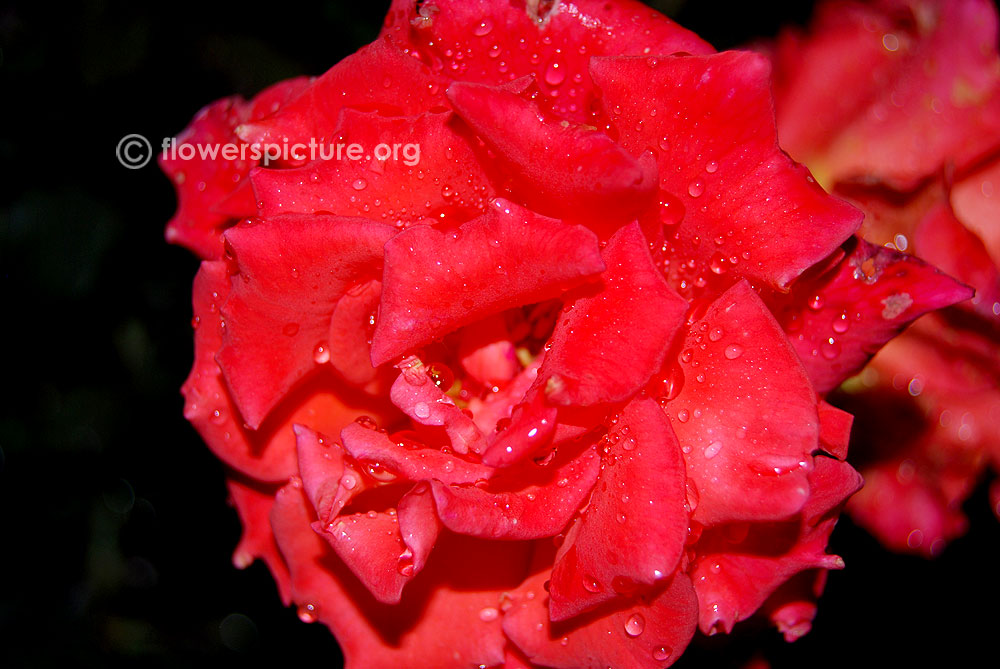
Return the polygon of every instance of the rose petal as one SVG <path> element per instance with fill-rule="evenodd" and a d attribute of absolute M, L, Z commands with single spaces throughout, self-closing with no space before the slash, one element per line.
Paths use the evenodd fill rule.
<path fill-rule="evenodd" d="M 770 596 L 763 606 L 764 611 L 789 643 L 796 641 L 810 631 L 817 611 L 817 600 L 822 593 L 827 579 L 828 570 L 818 569 L 800 572 L 787 581 Z"/>
<path fill-rule="evenodd" d="M 684 379 L 679 395 L 667 405 L 667 412 L 684 451 L 688 477 L 699 493 L 700 501 L 692 517 L 704 525 L 736 521 L 760 521 L 784 519 L 800 510 L 808 495 L 807 476 L 818 441 L 819 427 L 815 396 L 804 369 L 771 314 L 746 282 L 739 282 L 710 305 L 704 317 L 694 325 L 686 339 L 680 357 Z M 762 386 L 761 378 L 773 380 Z"/>
<path fill-rule="evenodd" d="M 452 448 L 458 453 L 465 454 L 472 450 L 479 453 L 483 447 L 483 437 L 473 420 L 455 405 L 454 401 L 437 386 L 424 371 L 422 365 L 418 367 L 404 368 L 390 390 L 390 397 L 393 403 L 416 422 L 424 425 L 443 426 L 451 441 Z"/>
<path fill-rule="evenodd" d="M 453 232 L 440 231 L 428 226 L 414 226 L 403 231 L 386 244 L 382 304 L 372 344 L 372 362 L 378 365 L 487 315 L 512 307 L 549 299 L 603 270 L 596 237 L 587 229 L 539 216 L 497 198 L 483 217 L 467 222 Z"/>
<path fill-rule="evenodd" d="M 313 213 L 321 211 L 340 215 L 365 217 L 401 226 L 432 218 L 436 221 L 446 216 L 461 221 L 482 214 L 494 193 L 476 156 L 466 140 L 452 129 L 449 113 L 427 113 L 411 117 L 387 117 L 375 112 L 365 113 L 345 108 L 327 146 L 321 147 L 311 162 L 294 169 L 256 169 L 250 174 L 262 217 L 286 213 Z M 356 160 L 349 151 L 354 145 L 360 148 Z"/>
<path fill-rule="evenodd" d="M 599 0 L 552 3 L 502 3 L 475 1 L 438 0 L 425 6 L 412 0 L 394 0 L 383 32 L 402 43 L 412 45 L 435 72 L 463 81 L 496 85 L 532 74 L 538 83 L 542 108 L 576 122 L 585 121 L 590 113 L 595 93 L 587 71 L 587 63 L 592 55 L 697 53 L 711 53 L 713 48 L 694 34 L 647 7 L 631 0 L 610 3 Z"/>
<path fill-rule="evenodd" d="M 511 198 L 544 215 L 579 221 L 599 221 L 606 225 L 608 219 L 626 222 L 634 218 L 651 200 L 656 188 L 656 164 L 651 161 L 641 162 L 631 156 L 603 132 L 592 127 L 543 119 L 536 105 L 510 92 L 482 85 L 455 83 L 448 88 L 447 94 L 457 112 L 494 153 L 501 169 L 510 175 Z"/>
<path fill-rule="evenodd" d="M 365 220 L 325 215 L 309 216 L 285 215 L 252 226 L 232 228 L 225 233 L 233 251 L 238 274 L 233 279 L 232 291 L 222 310 L 225 320 L 224 343 L 216 357 L 245 422 L 255 429 L 297 381 L 321 364 L 317 349 L 328 338 L 332 315 L 337 303 L 351 287 L 371 280 L 379 269 L 384 243 L 396 232 L 393 227 Z"/>
<path fill-rule="evenodd" d="M 249 103 L 237 96 L 217 101 L 201 110 L 167 152 L 159 157 L 160 168 L 171 178 L 177 192 L 178 209 L 167 225 L 165 234 L 167 241 L 185 246 L 204 259 L 219 259 L 223 252 L 221 233 L 239 219 L 256 214 L 256 203 L 246 187 L 246 175 L 257 161 L 251 159 L 246 147 L 240 147 L 245 154 L 243 159 L 227 160 L 219 153 L 213 158 L 200 152 L 230 144 L 240 144 L 233 128 L 249 119 L 260 119 L 276 110 L 306 87 L 309 82 L 304 76 L 276 84 L 263 91 Z M 191 159 L 187 161 L 183 145 L 191 145 L 193 149 Z"/>
<path fill-rule="evenodd" d="M 313 520 L 300 488 L 290 485 L 279 491 L 271 517 L 276 540 L 290 567 L 293 600 L 299 604 L 300 618 L 322 620 L 333 632 L 342 646 L 347 666 L 372 667 L 437 666 L 491 666 L 503 663 L 505 642 L 499 617 L 483 616 L 482 611 L 497 607 L 502 592 L 512 590 L 523 580 L 528 564 L 528 544 L 487 542 L 444 533 L 437 542 L 434 559 L 425 568 L 424 575 L 405 589 L 400 605 L 388 606 L 377 603 L 323 540 L 309 526 Z"/>
<path fill-rule="evenodd" d="M 691 571 L 699 602 L 699 626 L 703 633 L 730 632 L 734 623 L 752 615 L 779 586 L 795 574 L 810 568 L 839 569 L 845 566 L 841 558 L 824 552 L 842 503 L 861 487 L 861 478 L 851 466 L 835 459 L 818 456 L 809 480 L 812 490 L 811 496 L 799 519 L 782 524 L 755 524 L 742 531 L 743 538 L 734 532 L 737 528 L 731 526 L 705 532 L 699 542 L 699 556 Z"/>
<path fill-rule="evenodd" d="M 886 247 L 878 247 L 858 239 L 857 244 L 838 266 L 818 277 L 808 277 L 797 283 L 790 294 L 774 297 L 772 307 L 819 393 L 831 390 L 864 365 L 873 353 L 914 319 L 925 313 L 971 297 L 972 290 L 918 259 Z"/>
<path fill-rule="evenodd" d="M 553 536 L 564 528 L 594 485 L 600 468 L 600 459 L 594 447 L 589 447 L 571 459 L 557 460 L 545 466 L 528 463 L 519 468 L 505 470 L 493 477 L 488 485 L 452 486 L 436 481 L 431 482 L 439 516 L 446 527 L 457 533 L 486 538 L 512 540 L 525 540 Z"/>
<path fill-rule="evenodd" d="M 380 416 L 386 411 L 382 401 L 366 398 L 329 382 L 309 384 L 296 392 L 256 430 L 248 429 L 243 423 L 238 409 L 231 399 L 215 356 L 223 341 L 220 309 L 231 287 L 224 262 L 204 262 L 194 282 L 195 363 L 182 389 L 185 399 L 185 416 L 197 430 L 211 450 L 229 466 L 260 481 L 282 482 L 295 473 L 295 437 L 291 426 L 296 423 L 308 423 L 323 432 L 337 434 L 343 426 L 363 414 Z"/>
<path fill-rule="evenodd" d="M 818 414 L 820 427 L 819 438 L 821 448 L 827 453 L 841 460 L 846 460 L 847 456 L 853 419 L 852 415 L 822 400 L 818 407 Z"/>
<path fill-rule="evenodd" d="M 447 454 L 436 448 L 408 448 L 395 442 L 383 432 L 369 429 L 356 423 L 346 426 L 341 433 L 344 449 L 353 457 L 359 461 L 377 463 L 382 467 L 410 481 L 437 480 L 449 484 L 473 483 L 490 478 L 493 474 L 494 469 Z"/>
<path fill-rule="evenodd" d="M 412 115 L 447 107 L 440 78 L 389 40 L 379 39 L 341 61 L 317 79 L 277 113 L 265 119 L 241 125 L 235 131 L 245 142 L 283 147 L 298 144 L 308 147 L 311 140 L 323 145 L 331 138 L 341 111 L 346 108 L 380 112 L 387 116 Z M 293 159 L 285 162 L 295 165 L 303 161 Z"/>
<path fill-rule="evenodd" d="M 683 553 L 688 527 L 684 463 L 678 442 L 664 414 L 655 401 L 647 398 L 636 398 L 625 407 L 614 430 L 605 437 L 605 459 L 595 490 L 582 517 L 572 527 L 558 553 L 551 577 L 549 610 L 553 621 L 564 620 L 623 594 L 631 594 L 642 585 L 652 585 L 672 576 Z"/>
<path fill-rule="evenodd" d="M 541 581 L 547 576 L 544 572 L 529 579 L 519 591 L 514 606 L 504 615 L 504 632 L 534 664 L 565 669 L 604 669 L 609 666 L 657 669 L 668 666 L 681 656 L 694 634 L 698 610 L 696 597 L 690 579 L 686 574 L 678 573 L 665 589 L 647 599 L 640 597 L 619 610 L 595 612 L 564 623 L 550 623 Z"/>
<path fill-rule="evenodd" d="M 827 195 L 801 166 L 796 165 L 778 148 L 769 85 L 769 67 L 766 59 L 748 52 L 728 52 L 709 56 L 658 58 L 594 58 L 590 70 L 603 95 L 602 106 L 620 134 L 620 143 L 635 157 L 651 149 L 657 152 L 662 190 L 687 209 L 678 227 L 668 236 L 669 279 L 674 287 L 715 283 L 720 275 L 738 276 L 782 289 L 807 268 L 828 255 L 858 227 L 862 217 L 859 211 Z M 678 217 L 663 222 L 676 225 Z"/>
<path fill-rule="evenodd" d="M 459 345 L 458 356 L 466 373 L 485 387 L 506 384 L 520 373 L 521 367 L 517 359 L 514 344 L 510 339 L 504 319 L 497 314 L 467 326 L 462 330 Z"/>
<path fill-rule="evenodd" d="M 483 463 L 492 467 L 504 467 L 513 465 L 550 444 L 556 435 L 558 409 L 545 404 L 543 393 L 535 392 L 525 401 L 512 409 L 510 425 L 501 431 L 492 433 L 489 439 L 489 445 L 483 456 Z"/>
<path fill-rule="evenodd" d="M 232 504 L 237 510 L 243 530 L 240 540 L 234 552 L 232 562 L 239 569 L 245 569 L 257 558 L 264 561 L 277 584 L 281 600 L 287 607 L 291 601 L 290 580 L 288 567 L 279 551 L 269 524 L 269 518 L 274 502 L 275 488 L 235 477 L 229 477 L 226 482 Z"/>
<path fill-rule="evenodd" d="M 687 303 L 672 290 L 652 263 L 645 240 L 637 223 L 621 228 L 611 239 L 602 253 L 606 267 L 599 290 L 586 293 L 570 305 L 569 310 L 561 315 L 551 339 L 551 346 L 539 372 L 538 383 L 545 383 L 545 393 L 551 401 L 565 405 L 587 405 L 623 400 L 634 394 L 662 365 L 671 341 L 687 310 Z"/>
<path fill-rule="evenodd" d="M 979 238 L 992 261 L 993 265 L 1000 267 L 1000 225 L 995 224 L 1000 218 L 1000 160 L 994 160 L 985 167 L 968 176 L 954 186 L 950 197 L 955 213 L 966 227 Z M 962 253 L 955 256 L 962 257 Z"/>

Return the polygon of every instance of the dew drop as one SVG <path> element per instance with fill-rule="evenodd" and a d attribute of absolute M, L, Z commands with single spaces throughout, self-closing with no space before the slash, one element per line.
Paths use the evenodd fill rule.
<path fill-rule="evenodd" d="M 718 168 L 718 163 L 714 161 L 711 161 L 705 165 L 705 170 L 707 173 L 712 174 L 716 172 Z"/>
<path fill-rule="evenodd" d="M 324 342 L 317 344 L 314 350 L 314 361 L 318 364 L 324 364 L 330 361 L 330 355 L 329 346 Z"/>
<path fill-rule="evenodd" d="M 316 621 L 316 610 L 314 604 L 306 604 L 298 608 L 298 616 L 301 621 L 305 623 L 312 623 Z"/>
<path fill-rule="evenodd" d="M 547 68 L 544 77 L 546 83 L 552 86 L 559 86 L 566 79 L 565 66 L 554 60 Z"/>
<path fill-rule="evenodd" d="M 685 423 L 689 421 L 690 415 L 688 409 L 680 409 L 677 413 L 677 418 L 680 422 Z"/>
<path fill-rule="evenodd" d="M 846 313 L 842 313 L 839 317 L 835 318 L 831 327 L 834 332 L 840 334 L 847 332 L 849 325 L 848 317 Z"/>
<path fill-rule="evenodd" d="M 814 311 L 818 311 L 822 309 L 825 303 L 824 299 L 822 295 L 817 294 L 813 296 L 810 300 L 808 304 L 809 308 Z"/>
<path fill-rule="evenodd" d="M 498 609 L 494 607 L 484 607 L 479 613 L 479 618 L 484 622 L 491 622 L 497 619 L 499 615 Z"/>
<path fill-rule="evenodd" d="M 366 180 L 360 178 L 355 180 L 352 184 L 353 188 L 358 191 L 364 190 L 368 185 Z"/>
<path fill-rule="evenodd" d="M 670 656 L 672 652 L 672 648 L 665 646 L 660 646 L 652 651 L 652 656 L 654 660 L 659 661 L 663 661 L 667 660 Z"/>
<path fill-rule="evenodd" d="M 732 360 L 739 358 L 744 350 L 742 346 L 738 344 L 731 344 L 726 347 L 724 354 L 725 358 Z"/>
<path fill-rule="evenodd" d="M 423 402 L 419 402 L 414 405 L 413 411 L 415 415 L 419 418 L 424 419 L 428 418 L 430 414 L 430 409 L 427 403 Z"/>
<path fill-rule="evenodd" d="M 840 344 L 832 337 L 824 341 L 820 348 L 823 357 L 828 360 L 834 360 L 840 355 L 842 348 Z"/>
<path fill-rule="evenodd" d="M 585 575 L 583 577 L 583 587 L 589 592 L 593 593 L 597 593 L 601 591 L 601 586 L 593 576 Z"/>
<path fill-rule="evenodd" d="M 704 191 L 704 184 L 699 180 L 695 180 L 689 184 L 688 188 L 688 192 L 691 197 L 696 198 L 700 197 Z"/>
<path fill-rule="evenodd" d="M 721 450 L 723 446 L 722 441 L 713 441 L 709 446 L 705 448 L 704 452 L 704 457 L 707 459 L 711 459 L 715 457 Z"/>
<path fill-rule="evenodd" d="M 377 430 L 377 424 L 374 419 L 369 416 L 365 415 L 361 415 L 355 419 L 355 422 L 366 429 L 373 430 Z"/>
<path fill-rule="evenodd" d="M 641 635 L 644 630 L 645 624 L 645 619 L 641 614 L 635 613 L 629 617 L 625 624 L 625 631 L 629 636 L 634 637 Z"/>
<path fill-rule="evenodd" d="M 724 333 L 723 328 L 716 327 L 711 330 L 709 334 L 709 339 L 714 342 L 719 340 L 723 337 Z"/>
<path fill-rule="evenodd" d="M 490 33 L 493 27 L 492 21 L 489 19 L 484 19 L 474 30 L 474 34 L 481 37 L 486 35 Z"/>

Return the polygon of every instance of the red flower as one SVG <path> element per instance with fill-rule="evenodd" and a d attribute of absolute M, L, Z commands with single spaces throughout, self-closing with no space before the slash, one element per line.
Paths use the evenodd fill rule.
<path fill-rule="evenodd" d="M 964 532 L 967 522 L 960 508 L 987 466 L 1000 466 L 1000 346 L 1000 207 L 1000 60 L 997 53 L 997 12 L 993 3 L 975 0 L 953 2 L 899 1 L 874 3 L 830 2 L 821 6 L 807 36 L 791 30 L 783 35 L 774 49 L 779 128 L 785 146 L 844 197 L 867 212 L 861 234 L 870 241 L 925 258 L 977 290 L 973 300 L 924 318 L 883 350 L 859 377 L 847 384 L 838 404 L 858 415 L 856 456 L 868 485 L 849 505 L 852 515 L 891 548 L 930 556 L 941 552 L 946 541 Z M 994 482 L 994 510 L 1000 515 L 1000 487 Z"/>
<path fill-rule="evenodd" d="M 967 289 L 915 259 L 850 241 L 861 213 L 828 195 L 777 147 L 766 59 L 746 52 L 719 53 L 669 20 L 632 2 L 399 2 L 392 6 L 381 37 L 305 87 L 288 83 L 272 114 L 199 115 L 188 137 L 233 136 L 246 144 L 306 145 L 419 146 L 419 161 L 285 156 L 248 170 L 256 211 L 222 208 L 238 190 L 231 175 L 251 166 L 215 162 L 167 168 L 196 171 L 207 185 L 171 236 L 205 258 L 194 285 L 196 362 L 184 389 L 187 416 L 230 469 L 230 490 L 246 531 L 233 559 L 239 567 L 261 557 L 304 620 L 321 620 L 337 635 L 350 666 L 658 667 L 678 658 L 696 631 L 724 632 L 762 607 L 790 640 L 807 632 L 826 570 L 844 566 L 824 549 L 843 503 L 861 484 L 845 459 L 851 417 L 818 397 L 863 365 L 869 354 L 918 314 L 969 296 Z M 832 341 L 817 299 L 850 311 L 851 335 Z"/>

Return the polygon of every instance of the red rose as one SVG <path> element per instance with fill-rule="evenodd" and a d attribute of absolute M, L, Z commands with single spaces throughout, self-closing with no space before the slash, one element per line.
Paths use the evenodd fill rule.
<path fill-rule="evenodd" d="M 1000 346 L 1000 121 L 1000 60 L 997 53 L 997 12 L 993 3 L 977 0 L 946 2 L 913 0 L 865 4 L 834 2 L 821 5 L 808 35 L 787 31 L 774 48 L 779 129 L 785 146 L 844 197 L 867 212 L 861 234 L 872 242 L 923 257 L 977 290 L 973 300 L 926 317 L 880 352 L 863 374 L 846 385 L 838 404 L 858 414 L 857 440 L 867 486 L 848 506 L 854 517 L 892 549 L 932 556 L 942 551 L 946 541 L 964 532 L 967 522 L 960 508 L 987 467 L 1000 468 Z M 993 483 L 994 509 L 1000 517 L 1000 485 Z M 903 302 L 885 304 L 890 312 Z"/>
<path fill-rule="evenodd" d="M 171 224 L 171 237 L 205 258 L 195 283 L 196 362 L 184 389 L 187 416 L 230 469 L 230 491 L 246 531 L 233 559 L 239 567 L 261 557 L 304 621 L 321 620 L 336 634 L 350 666 L 658 667 L 679 657 L 697 629 L 716 634 L 762 609 L 791 640 L 808 631 L 825 572 L 844 563 L 824 550 L 842 504 L 861 484 L 845 458 L 851 417 L 818 397 L 864 364 L 870 353 L 918 314 L 969 296 L 967 289 L 913 258 L 850 241 L 861 213 L 828 195 L 777 147 L 766 59 L 747 52 L 720 53 L 655 12 L 631 2 L 519 3 L 438 1 L 394 3 L 380 38 L 304 87 L 293 82 L 266 94 L 274 112 L 256 114 L 262 100 L 220 116 L 213 107 L 195 119 L 190 137 L 234 136 L 246 146 L 362 146 L 369 157 L 281 155 L 248 171 L 254 198 L 232 178 L 251 166 L 215 162 L 164 165 L 180 184 L 183 217 Z M 817 297 L 851 307 L 851 335 L 833 341 Z M 419 146 L 419 162 L 371 158 L 376 146 Z M 197 173 L 196 197 L 181 170 Z M 790 342 L 781 326 L 801 332 Z"/>

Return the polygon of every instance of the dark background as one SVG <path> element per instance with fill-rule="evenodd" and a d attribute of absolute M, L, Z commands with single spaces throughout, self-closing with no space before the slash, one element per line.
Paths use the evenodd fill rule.
<path fill-rule="evenodd" d="M 249 97 L 273 81 L 301 74 L 318 74 L 376 36 L 384 3 L 325 2 L 295 13 L 290 2 L 258 10 L 254 6 L 86 1 L 57 9 L 19 1 L 0 9 L 0 120 L 0 290 L 4 323 L 0 423 L 0 667 L 176 666 L 207 662 L 269 667 L 323 658 L 322 667 L 340 664 L 339 648 L 324 627 L 300 623 L 293 609 L 283 608 L 266 568 L 258 564 L 241 573 L 229 564 L 240 530 L 235 513 L 227 506 L 221 466 L 182 417 L 181 385 L 192 360 L 189 295 L 197 261 L 190 253 L 163 243 L 162 230 L 175 205 L 171 185 L 153 165 L 132 172 L 119 166 L 113 151 L 122 135 L 138 132 L 154 140 L 177 134 L 203 104 L 235 92 Z M 677 667 L 738 666 L 759 652 L 779 668 L 885 662 L 922 667 L 938 656 L 961 666 L 979 650 L 991 657 L 998 614 L 1000 529 L 981 485 L 967 505 L 972 530 L 932 562 L 887 553 L 845 518 L 834 534 L 831 550 L 846 558 L 848 570 L 832 574 L 812 634 L 789 646 L 772 630 L 743 623 L 750 634 L 697 640 Z M 811 3 L 770 6 L 692 1 L 657 4 L 721 49 L 774 33 L 782 23 L 807 21 Z"/>

